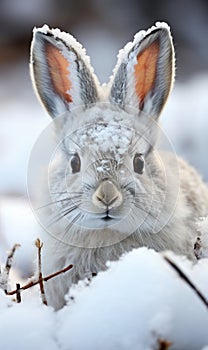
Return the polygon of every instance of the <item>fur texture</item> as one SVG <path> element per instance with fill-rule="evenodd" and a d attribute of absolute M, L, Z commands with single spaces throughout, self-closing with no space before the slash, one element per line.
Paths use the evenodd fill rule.
<path fill-rule="evenodd" d="M 162 22 L 146 31 L 139 32 L 135 37 L 119 54 L 118 61 L 108 86 L 100 86 L 83 48 L 73 37 L 56 29 L 50 29 L 46 26 L 35 30 L 31 50 L 31 73 L 36 92 L 42 103 L 54 120 L 58 146 L 52 157 L 43 188 L 43 194 L 40 201 L 43 208 L 41 220 L 45 230 L 43 234 L 44 247 L 43 266 L 44 274 L 53 273 L 71 263 L 75 266 L 71 271 L 48 282 L 46 288 L 48 303 L 58 310 L 65 304 L 65 296 L 72 283 L 106 269 L 106 261 L 117 260 L 123 253 L 144 245 L 158 251 L 169 249 L 194 259 L 193 246 L 196 237 L 195 222 L 200 216 L 207 215 L 208 189 L 194 169 L 173 154 L 158 151 L 155 147 L 160 129 L 157 120 L 171 90 L 174 77 L 174 51 L 169 27 Z"/>

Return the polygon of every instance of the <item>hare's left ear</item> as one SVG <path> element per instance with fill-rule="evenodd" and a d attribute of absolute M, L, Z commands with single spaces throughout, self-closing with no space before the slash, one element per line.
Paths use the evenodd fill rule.
<path fill-rule="evenodd" d="M 41 28 L 35 29 L 31 49 L 31 60 L 30 65 L 32 78 L 36 92 L 42 103 L 48 112 L 53 118 L 71 110 L 72 106 L 82 106 L 85 108 L 98 101 L 98 82 L 92 68 L 83 48 L 72 36 L 57 29 L 51 29 L 46 25 Z"/>
<path fill-rule="evenodd" d="M 119 105 L 123 108 L 132 107 L 147 114 L 156 118 L 158 117 L 165 103 L 171 89 L 174 76 L 174 50 L 169 28 L 165 23 L 159 23 L 154 27 L 153 27 L 146 32 L 143 31 L 136 34 L 134 41 L 126 45 L 126 47 L 120 52 L 114 74 L 112 78 L 112 83 L 109 97 L 111 101 Z"/>

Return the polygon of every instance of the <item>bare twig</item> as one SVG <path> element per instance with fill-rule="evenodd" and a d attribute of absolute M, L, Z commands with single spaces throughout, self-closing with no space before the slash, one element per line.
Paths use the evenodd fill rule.
<path fill-rule="evenodd" d="M 178 274 L 192 289 L 197 295 L 205 305 L 208 309 L 208 301 L 205 297 L 200 291 L 193 283 L 185 274 L 171 259 L 166 256 L 164 256 L 164 258 L 166 261 Z"/>
<path fill-rule="evenodd" d="M 51 279 L 59 275 L 68 271 L 73 268 L 73 265 L 71 264 L 61 270 L 58 271 L 43 278 L 42 277 L 42 281 L 46 282 Z M 27 284 L 21 287 L 20 290 L 20 291 L 25 290 L 34 286 L 38 284 L 39 284 L 39 280 L 34 280 L 36 281 L 31 281 Z M 17 293 L 17 289 L 9 292 L 6 292 L 7 295 L 13 295 Z"/>
<path fill-rule="evenodd" d="M 1 273 L 1 281 L 2 287 L 4 290 L 6 294 L 8 289 L 9 274 L 12 266 L 13 258 L 17 248 L 20 247 L 20 244 L 15 244 L 11 250 L 8 254 L 5 266 L 2 270 Z"/>
<path fill-rule="evenodd" d="M 16 285 L 16 297 L 17 303 L 21 303 L 21 290 L 20 285 L 18 282 Z"/>
<path fill-rule="evenodd" d="M 9 274 L 12 264 L 14 254 L 16 250 L 16 249 L 20 247 L 20 244 L 15 244 L 11 250 L 12 251 L 9 251 L 6 262 L 5 268 L 8 274 Z"/>
<path fill-rule="evenodd" d="M 65 268 L 62 268 L 64 269 L 58 271 L 54 273 L 49 275 L 49 276 L 43 278 L 43 281 L 47 282 L 49 280 L 52 278 L 53 278 L 59 275 L 60 274 L 64 273 L 73 268 L 73 265 L 71 264 L 69 265 Z"/>
<path fill-rule="evenodd" d="M 40 289 L 41 295 L 41 297 L 43 304 L 47 305 L 47 303 L 44 287 L 42 275 L 41 257 L 41 250 L 43 246 L 43 243 L 39 241 L 41 240 L 38 238 L 35 243 L 37 248 L 38 248 L 38 271 L 39 279 L 38 277 Z"/>

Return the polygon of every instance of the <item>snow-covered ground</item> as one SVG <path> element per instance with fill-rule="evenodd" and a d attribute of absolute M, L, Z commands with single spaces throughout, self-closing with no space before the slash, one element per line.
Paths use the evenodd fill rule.
<path fill-rule="evenodd" d="M 208 344 L 208 311 L 196 295 L 165 262 L 162 256 L 146 249 L 141 249 L 131 253 L 118 262 L 112 263 L 109 271 L 100 274 L 94 279 L 89 287 L 79 286 L 72 291 L 75 301 L 57 313 L 42 305 L 37 295 L 23 298 L 23 302 L 17 306 L 1 293 L 0 304 L 0 339 L 1 349 L 12 350 L 16 348 L 27 349 L 96 349 L 160 349 L 157 345 L 158 339 L 164 339 L 173 343 L 172 349 L 201 349 Z M 39 134 L 50 121 L 36 99 L 32 90 L 26 65 L 19 64 L 8 71 L 1 71 L 0 92 L 0 211 L 0 261 L 5 262 L 5 251 L 15 243 L 21 243 L 22 247 L 16 253 L 15 266 L 21 278 L 30 275 L 35 254 L 34 241 L 38 236 L 39 227 L 34 218 L 28 202 L 26 181 L 28 160 L 34 143 Z M 165 131 L 171 140 L 177 152 L 197 167 L 208 180 L 207 154 L 208 142 L 207 134 L 208 126 L 207 90 L 208 75 L 194 77 L 184 84 L 177 83 L 161 118 Z M 208 298 L 208 262 L 205 258 L 194 266 L 183 258 L 173 257 L 199 287 Z"/>
<path fill-rule="evenodd" d="M 18 349 L 90 350 L 146 350 L 163 349 L 194 350 L 207 349 L 208 341 L 208 309 L 196 294 L 168 263 L 164 260 L 163 256 L 146 248 L 141 248 L 126 255 L 119 262 L 109 263 L 109 270 L 101 273 L 93 279 L 90 284 L 86 281 L 80 283 L 71 290 L 68 304 L 61 310 L 55 313 L 52 308 L 41 305 L 37 292 L 29 297 L 22 293 L 22 304 L 14 304 L 2 292 L 0 299 L 0 330 L 1 348 L 5 350 Z M 208 299 L 208 259 L 201 259 L 198 264 L 194 266 L 184 258 L 179 258 L 170 253 L 165 254 L 175 262 Z M 159 347 L 161 342 L 171 343 L 173 346 Z"/>

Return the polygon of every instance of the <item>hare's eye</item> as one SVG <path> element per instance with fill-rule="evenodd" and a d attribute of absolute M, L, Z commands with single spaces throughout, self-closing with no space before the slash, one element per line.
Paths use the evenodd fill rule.
<path fill-rule="evenodd" d="M 134 172 L 139 173 L 137 174 L 142 174 L 144 170 L 144 163 L 145 165 L 144 159 L 142 155 L 143 154 L 136 153 L 134 157 L 133 162 Z"/>
<path fill-rule="evenodd" d="M 80 171 L 81 163 L 79 155 L 76 153 L 72 156 L 71 161 L 71 166 L 72 172 L 73 174 L 78 172 Z"/>

